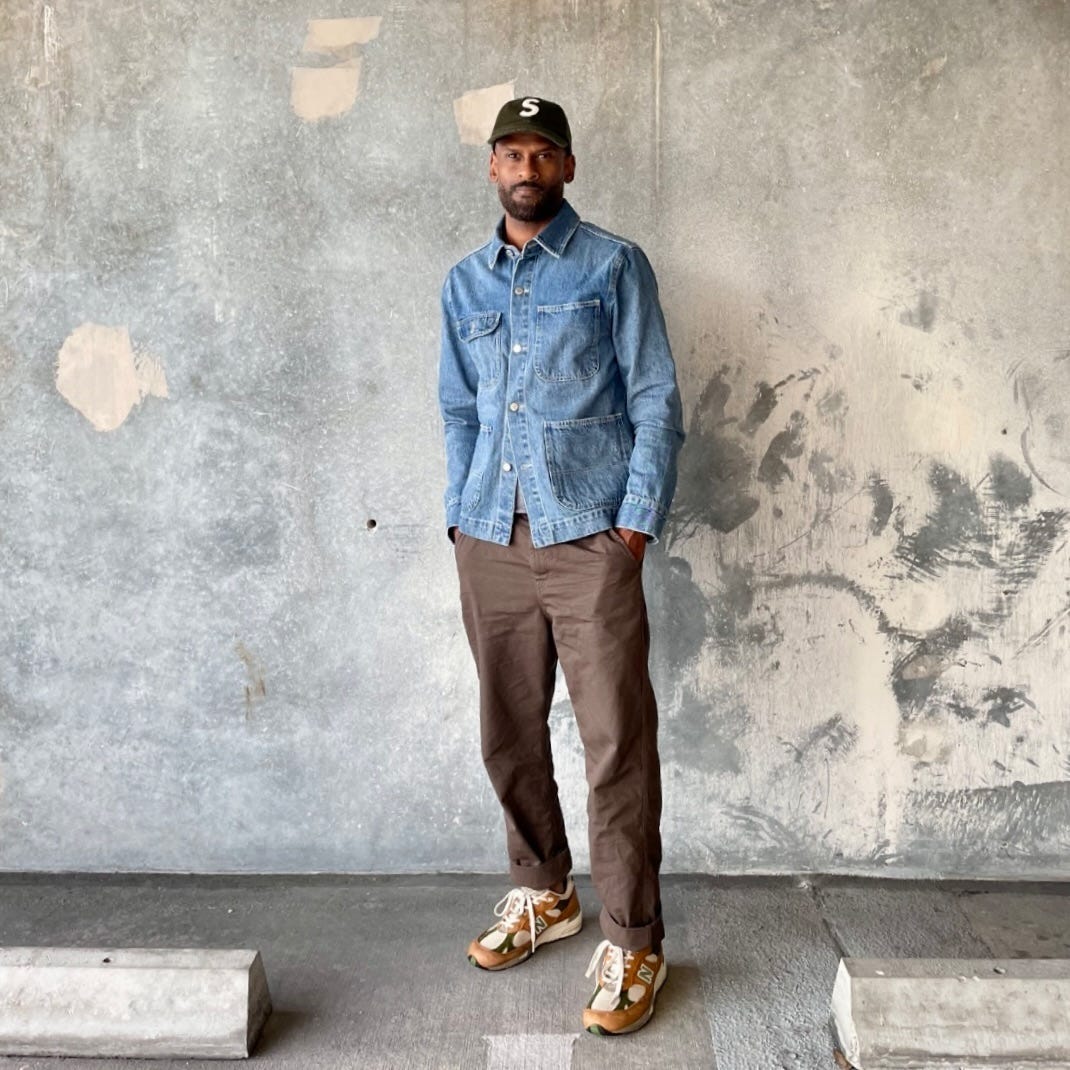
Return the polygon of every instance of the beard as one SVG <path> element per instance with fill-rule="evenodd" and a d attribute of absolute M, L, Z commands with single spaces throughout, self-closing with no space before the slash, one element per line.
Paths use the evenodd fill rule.
<path fill-rule="evenodd" d="M 514 219 L 523 222 L 545 222 L 553 218 L 561 207 L 564 197 L 563 185 L 543 188 L 528 184 L 521 184 L 508 188 L 499 184 L 498 189 L 499 200 L 506 213 Z M 517 199 L 513 192 L 523 188 L 537 190 L 539 196 L 524 200 Z"/>

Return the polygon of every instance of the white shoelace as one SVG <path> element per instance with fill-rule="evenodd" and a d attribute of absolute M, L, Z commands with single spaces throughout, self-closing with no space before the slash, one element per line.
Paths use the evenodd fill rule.
<path fill-rule="evenodd" d="M 526 914 L 533 948 L 534 949 L 537 932 L 536 926 L 535 903 L 553 898 L 558 894 L 547 889 L 542 891 L 523 886 L 511 889 L 495 906 L 494 915 L 502 919 L 501 924 L 508 928 Z"/>
<path fill-rule="evenodd" d="M 588 966 L 585 976 L 590 977 L 601 964 L 599 983 L 614 996 L 620 996 L 624 970 L 634 956 L 634 952 L 622 948 L 605 939 L 596 948 Z"/>

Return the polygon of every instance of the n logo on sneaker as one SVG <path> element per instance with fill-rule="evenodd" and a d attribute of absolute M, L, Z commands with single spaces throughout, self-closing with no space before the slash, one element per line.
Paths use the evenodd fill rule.
<path fill-rule="evenodd" d="M 644 964 L 639 967 L 637 974 L 637 978 L 646 984 L 652 984 L 654 980 L 654 975 L 649 965 Z"/>

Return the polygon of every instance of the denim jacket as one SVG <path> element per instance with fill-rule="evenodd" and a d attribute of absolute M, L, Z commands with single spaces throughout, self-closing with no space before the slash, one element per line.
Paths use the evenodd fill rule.
<path fill-rule="evenodd" d="M 443 286 L 439 398 L 445 433 L 447 486 L 445 494 L 446 527 L 504 545 L 510 541 L 518 479 L 528 514 L 533 544 L 540 547 L 616 527 L 643 531 L 655 541 L 663 528 L 677 482 L 676 456 L 684 438 L 680 397 L 653 270 L 639 246 L 581 220 L 566 200 L 552 222 L 520 252 L 504 242 L 502 224 L 488 243 L 459 262 L 449 273 Z"/>

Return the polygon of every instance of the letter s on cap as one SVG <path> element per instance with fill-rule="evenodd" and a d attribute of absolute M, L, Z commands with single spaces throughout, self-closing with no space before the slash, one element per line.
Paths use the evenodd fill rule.
<path fill-rule="evenodd" d="M 539 110 L 539 103 L 538 98 L 525 98 L 522 102 L 522 106 L 519 112 L 519 117 L 531 117 L 537 114 Z"/>

